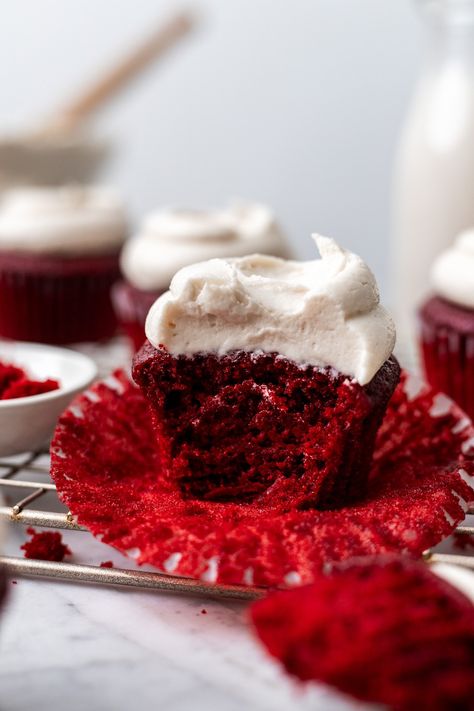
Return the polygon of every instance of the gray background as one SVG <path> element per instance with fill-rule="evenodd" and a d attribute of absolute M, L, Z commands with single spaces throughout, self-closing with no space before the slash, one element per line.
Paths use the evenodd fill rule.
<path fill-rule="evenodd" d="M 195 0 L 203 18 L 198 32 L 166 61 L 147 73 L 127 94 L 120 97 L 97 119 L 97 128 L 113 137 L 121 147 L 106 176 L 125 190 L 135 219 L 145 210 L 162 203 L 219 204 L 230 196 L 258 198 L 273 204 L 302 257 L 314 254 L 308 234 L 315 229 L 362 253 L 375 270 L 384 288 L 387 283 L 390 188 L 394 151 L 420 62 L 421 27 L 413 3 L 406 0 Z M 27 126 L 69 96 L 90 73 L 128 46 L 174 5 L 168 1 L 150 0 L 18 0 L 2 3 L 0 30 L 0 127 Z"/>

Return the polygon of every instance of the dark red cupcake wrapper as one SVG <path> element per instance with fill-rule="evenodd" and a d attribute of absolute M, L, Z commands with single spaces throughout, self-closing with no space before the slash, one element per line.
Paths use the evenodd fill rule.
<path fill-rule="evenodd" d="M 421 347 L 426 378 L 433 387 L 449 395 L 470 417 L 474 419 L 474 334 L 464 334 L 448 327 L 423 320 L 421 324 Z"/>
<path fill-rule="evenodd" d="M 151 292 L 140 291 L 123 280 L 114 285 L 112 292 L 112 298 L 113 304 L 118 321 L 121 327 L 131 341 L 134 351 L 137 351 L 143 344 L 145 340 L 145 335 L 144 328 L 146 317 L 150 308 L 163 291 Z"/>
<path fill-rule="evenodd" d="M 184 499 L 178 487 L 160 475 L 159 453 L 147 403 L 142 395 L 120 371 L 77 398 L 60 418 L 52 444 L 52 473 L 60 496 L 80 522 L 105 542 L 142 563 L 149 563 L 162 570 L 214 582 L 273 585 L 309 582 L 325 563 L 368 554 L 395 552 L 417 557 L 450 534 L 463 519 L 468 505 L 474 501 L 471 478 L 474 474 L 474 429 L 468 419 L 450 400 L 405 375 L 392 398 L 379 434 L 370 479 L 370 494 L 359 504 L 329 511 L 292 511 L 281 514 L 247 503 L 226 503 Z"/>
<path fill-rule="evenodd" d="M 62 258 L 25 257 L 21 255 L 0 255 L 0 336 L 19 340 L 61 344 L 85 341 L 97 341 L 114 336 L 117 324 L 111 301 L 110 291 L 119 274 L 117 255 L 110 255 L 67 260 Z"/>

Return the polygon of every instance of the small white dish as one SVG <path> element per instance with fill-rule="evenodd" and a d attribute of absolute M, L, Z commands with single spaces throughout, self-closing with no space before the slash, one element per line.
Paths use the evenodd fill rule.
<path fill-rule="evenodd" d="M 38 395 L 13 399 L 0 400 L 0 456 L 4 457 L 38 449 L 47 443 L 53 432 L 58 418 L 74 396 L 91 384 L 97 375 L 97 368 L 94 362 L 88 357 L 72 350 L 39 344 L 14 342 L 0 342 L 0 361 L 17 365 L 25 369 L 30 378 L 44 380 L 50 378 L 59 380 L 59 389 Z"/>

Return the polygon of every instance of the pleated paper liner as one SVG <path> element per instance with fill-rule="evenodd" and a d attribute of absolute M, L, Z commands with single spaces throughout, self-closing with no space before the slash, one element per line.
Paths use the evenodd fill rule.
<path fill-rule="evenodd" d="M 281 513 L 248 503 L 226 503 L 184 499 L 179 488 L 160 472 L 160 456 L 146 399 L 120 370 L 77 398 L 60 418 L 52 444 L 52 473 L 60 496 L 80 522 L 105 543 L 134 558 L 140 564 L 149 564 L 167 572 L 214 582 L 276 586 L 311 582 L 326 563 L 366 555 L 394 552 L 416 557 L 448 536 L 463 519 L 468 505 L 473 501 L 474 430 L 468 418 L 451 401 L 405 374 L 394 394 L 378 436 L 370 483 L 370 494 L 358 504 L 329 511 L 310 510 Z"/>
<path fill-rule="evenodd" d="M 422 308 L 419 315 L 420 325 L 420 342 L 426 378 L 433 387 L 448 395 L 474 419 L 474 311 L 462 308 L 433 296 Z"/>

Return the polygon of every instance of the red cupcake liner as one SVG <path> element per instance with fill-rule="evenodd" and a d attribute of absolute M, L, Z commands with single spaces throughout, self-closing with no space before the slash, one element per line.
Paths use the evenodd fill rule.
<path fill-rule="evenodd" d="M 60 496 L 80 522 L 103 541 L 142 563 L 151 564 L 163 570 L 212 582 L 274 586 L 310 582 L 326 563 L 363 555 L 398 551 L 415 558 L 450 534 L 463 519 L 468 506 L 474 501 L 474 429 L 469 420 L 451 401 L 405 375 L 392 398 L 378 436 L 370 480 L 370 494 L 355 505 L 328 511 L 305 510 L 280 513 L 249 503 L 214 502 L 183 498 L 178 486 L 161 475 L 158 448 L 148 406 L 141 392 L 131 384 L 126 375 L 119 371 L 79 397 L 61 416 L 52 443 L 52 474 Z"/>
<path fill-rule="evenodd" d="M 136 288 L 124 281 L 120 281 L 115 284 L 112 290 L 112 301 L 118 321 L 121 327 L 130 340 L 135 352 L 139 350 L 146 338 L 144 328 L 147 315 L 149 310 L 154 302 L 164 291 L 151 292 L 143 291 Z"/>
<path fill-rule="evenodd" d="M 470 417 L 474 419 L 474 314 L 437 298 L 431 298 L 420 311 L 420 334 L 421 348 L 426 379 L 435 388 L 449 395 Z"/>
<path fill-rule="evenodd" d="M 110 291 L 119 274 L 118 255 L 95 256 L 86 258 L 66 259 L 58 257 L 30 256 L 2 253 L 0 257 L 0 336 L 17 340 L 61 344 L 86 341 L 96 341 L 112 337 L 118 327 L 111 301 Z"/>
<path fill-rule="evenodd" d="M 379 703 L 400 711 L 448 711 L 474 708 L 474 605 L 464 595 L 433 573 L 422 563 L 391 556 L 382 556 L 339 565 L 330 572 L 316 576 L 314 584 L 293 590 L 274 593 L 252 605 L 251 615 L 258 636 L 271 655 L 280 661 L 288 673 L 303 681 L 316 680 L 334 686 L 343 692 L 362 700 Z"/>

